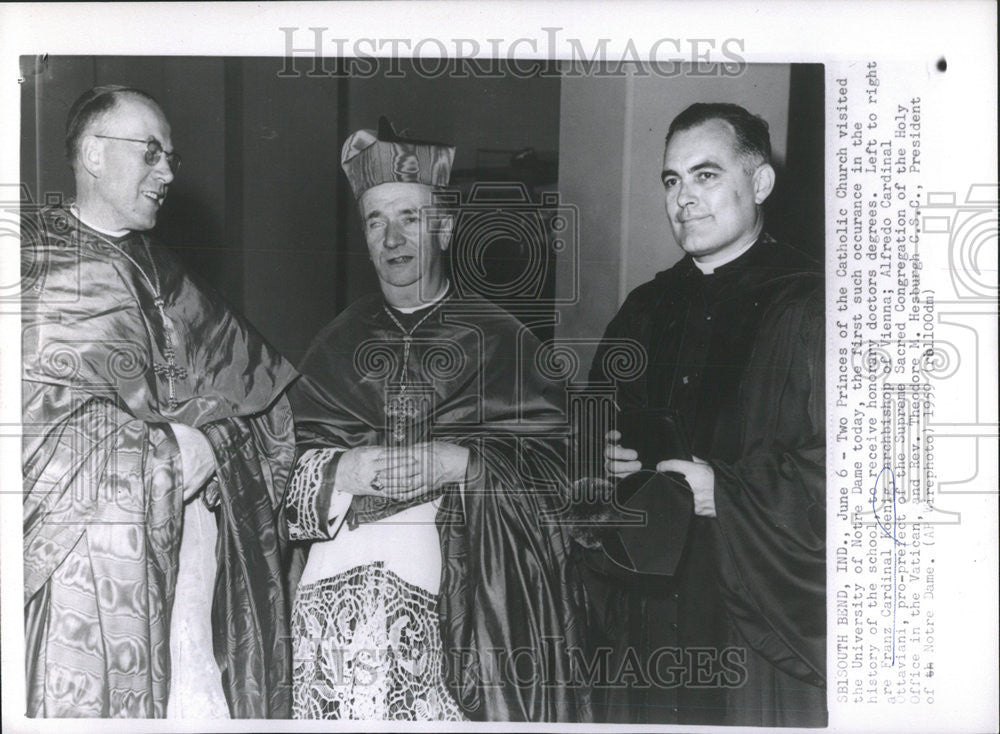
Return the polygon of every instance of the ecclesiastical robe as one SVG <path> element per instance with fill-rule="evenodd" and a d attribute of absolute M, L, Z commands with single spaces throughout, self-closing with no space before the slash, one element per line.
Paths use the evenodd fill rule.
<path fill-rule="evenodd" d="M 607 329 L 590 375 L 593 384 L 609 384 L 601 369 L 603 352 L 619 338 L 634 338 L 645 347 L 648 363 L 641 378 L 617 386 L 617 402 L 622 411 L 646 408 L 674 409 L 686 423 L 693 455 L 709 462 L 714 470 L 716 517 L 693 517 L 681 560 L 673 577 L 626 570 L 597 549 L 584 552 L 592 627 L 614 651 L 607 675 L 627 685 L 601 688 L 597 720 L 637 723 L 662 723 L 825 726 L 825 427 L 823 279 L 816 265 L 795 250 L 764 236 L 745 253 L 706 276 L 688 256 L 631 293 Z"/>
<path fill-rule="evenodd" d="M 357 301 L 317 336 L 300 369 L 304 375 L 291 394 L 300 451 L 315 456 L 323 450 L 440 440 L 468 447 L 470 458 L 464 487 L 446 486 L 441 496 L 399 504 L 369 496 L 352 498 L 346 524 L 333 541 L 312 545 L 306 574 L 314 563 L 330 542 L 335 553 L 344 536 L 399 519 L 398 532 L 388 525 L 368 555 L 372 559 L 388 556 L 401 566 L 424 563 L 419 549 L 407 544 L 418 535 L 404 520 L 426 508 L 439 550 L 425 555 L 438 558 L 440 569 L 413 569 L 411 573 L 429 581 L 415 585 L 394 580 L 397 587 L 417 605 L 430 592 L 422 613 L 440 618 L 443 676 L 463 718 L 500 721 L 586 721 L 590 718 L 589 693 L 571 673 L 571 654 L 584 648 L 582 589 L 559 523 L 565 504 L 565 395 L 559 383 L 542 375 L 537 365 L 539 343 L 528 330 L 503 310 L 476 296 L 452 297 L 415 313 L 390 312 L 380 293 Z M 296 604 L 296 695 L 306 716 L 320 716 L 346 705 L 329 668 L 317 665 L 332 632 L 299 604 L 314 603 L 317 582 L 300 586 Z M 293 539 L 323 541 L 334 531 L 328 525 L 335 460 L 312 467 L 316 480 L 299 486 L 297 473 L 289 499 L 288 516 Z M 362 592 L 360 574 L 386 578 L 390 569 L 382 559 L 338 575 L 337 599 L 342 599 L 345 583 Z M 440 692 L 420 690 L 422 710 L 437 718 L 454 718 L 453 704 L 441 701 Z M 401 649 L 400 634 L 427 638 L 410 617 L 389 625 L 390 645 Z M 402 705 L 368 709 L 390 717 L 416 716 Z M 350 622 L 350 634 L 358 636 L 369 621 Z M 424 649 L 414 644 L 406 652 L 422 659 Z M 330 566 L 351 567 L 334 556 L 327 557 Z M 405 545 L 398 553 L 385 546 L 395 541 Z"/>
<path fill-rule="evenodd" d="M 170 631 L 183 517 L 183 467 L 171 422 L 202 429 L 213 448 L 219 470 L 201 498 L 218 517 L 218 565 L 212 609 L 215 659 L 231 717 L 287 716 L 290 702 L 290 650 L 287 639 L 287 602 L 281 568 L 283 524 L 275 518 L 294 459 L 293 428 L 285 390 L 296 374 L 293 368 L 212 292 L 189 277 L 173 256 L 139 232 L 116 238 L 94 231 L 59 206 L 24 221 L 22 228 L 23 352 L 24 586 L 28 715 L 47 717 L 164 717 L 171 679 Z"/>

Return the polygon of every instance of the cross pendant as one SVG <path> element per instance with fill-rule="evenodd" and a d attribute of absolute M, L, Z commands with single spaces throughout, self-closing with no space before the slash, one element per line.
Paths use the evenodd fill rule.
<path fill-rule="evenodd" d="M 187 377 L 188 373 L 186 368 L 177 366 L 173 360 L 173 355 L 171 352 L 168 356 L 168 364 L 155 363 L 153 366 L 154 373 L 161 378 L 165 377 L 168 381 L 169 403 L 169 407 L 173 410 L 177 408 L 176 394 L 175 389 L 175 379 L 183 379 Z"/>

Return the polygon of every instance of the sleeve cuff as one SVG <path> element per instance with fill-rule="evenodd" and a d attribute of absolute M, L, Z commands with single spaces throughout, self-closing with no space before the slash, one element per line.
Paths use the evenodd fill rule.
<path fill-rule="evenodd" d="M 290 540 L 304 540 L 327 539 L 334 535 L 344 517 L 351 498 L 349 494 L 333 492 L 335 472 L 344 449 L 325 448 L 307 450 L 299 457 L 287 497 L 286 512 Z"/>

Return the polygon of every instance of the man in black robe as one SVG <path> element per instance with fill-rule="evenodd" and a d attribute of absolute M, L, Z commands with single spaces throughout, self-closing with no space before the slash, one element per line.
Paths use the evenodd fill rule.
<path fill-rule="evenodd" d="M 359 299 L 318 334 L 301 365 L 303 377 L 291 392 L 300 456 L 289 493 L 288 518 L 292 540 L 312 541 L 293 607 L 295 717 L 421 720 L 585 721 L 590 717 L 588 691 L 572 684 L 569 649 L 582 647 L 583 592 L 557 519 L 565 489 L 564 395 L 559 384 L 544 377 L 536 367 L 537 339 L 509 314 L 479 296 L 456 293 L 443 258 L 450 241 L 452 216 L 433 206 L 433 189 L 447 184 L 454 147 L 400 138 L 383 118 L 378 131 L 357 131 L 343 145 L 342 165 L 359 203 L 369 255 L 379 279 L 380 291 Z M 386 652 L 372 659 L 372 648 Z"/>
<path fill-rule="evenodd" d="M 622 528 L 605 543 L 606 552 L 588 551 L 585 557 L 593 626 L 613 650 L 609 668 L 610 686 L 601 689 L 597 719 L 638 723 L 663 723 L 820 726 L 825 724 L 825 459 L 823 278 L 816 263 L 764 233 L 762 205 L 775 183 L 766 122 L 734 104 L 696 104 L 679 114 L 667 132 L 662 178 L 669 224 L 686 257 L 631 293 L 608 327 L 591 372 L 592 382 L 608 384 L 601 355 L 617 338 L 635 338 L 646 348 L 648 363 L 642 378 L 617 386 L 617 403 L 625 420 L 643 408 L 669 412 L 685 433 L 675 445 L 689 444 L 690 457 L 669 456 L 664 445 L 653 459 L 658 474 L 640 475 L 648 484 L 635 492 L 635 474 L 644 466 L 616 431 L 609 434 L 605 453 L 607 471 L 635 494 L 619 497 L 629 509 L 646 510 L 649 523 L 641 530 Z M 678 556 L 676 564 L 664 562 L 671 552 Z"/>
<path fill-rule="evenodd" d="M 279 524 L 276 515 L 294 459 L 293 428 L 285 392 L 296 371 L 214 293 L 188 275 L 175 257 L 148 237 L 179 163 L 165 114 L 153 98 L 137 89 L 106 85 L 84 93 L 69 110 L 66 151 L 75 174 L 76 199 L 69 207 L 53 206 L 24 221 L 22 243 L 24 555 L 27 715 L 34 717 L 280 717 L 289 715 L 291 673 Z"/>

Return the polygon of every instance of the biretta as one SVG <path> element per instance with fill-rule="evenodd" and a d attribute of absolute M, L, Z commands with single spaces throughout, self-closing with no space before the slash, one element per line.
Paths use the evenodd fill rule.
<path fill-rule="evenodd" d="M 380 117 L 377 132 L 364 129 L 351 134 L 342 147 L 341 164 L 356 198 L 360 198 L 365 191 L 381 184 L 395 182 L 424 184 L 434 186 L 443 186 L 448 184 L 455 151 L 453 146 L 442 143 L 402 138 L 398 135 L 385 117 Z"/>

